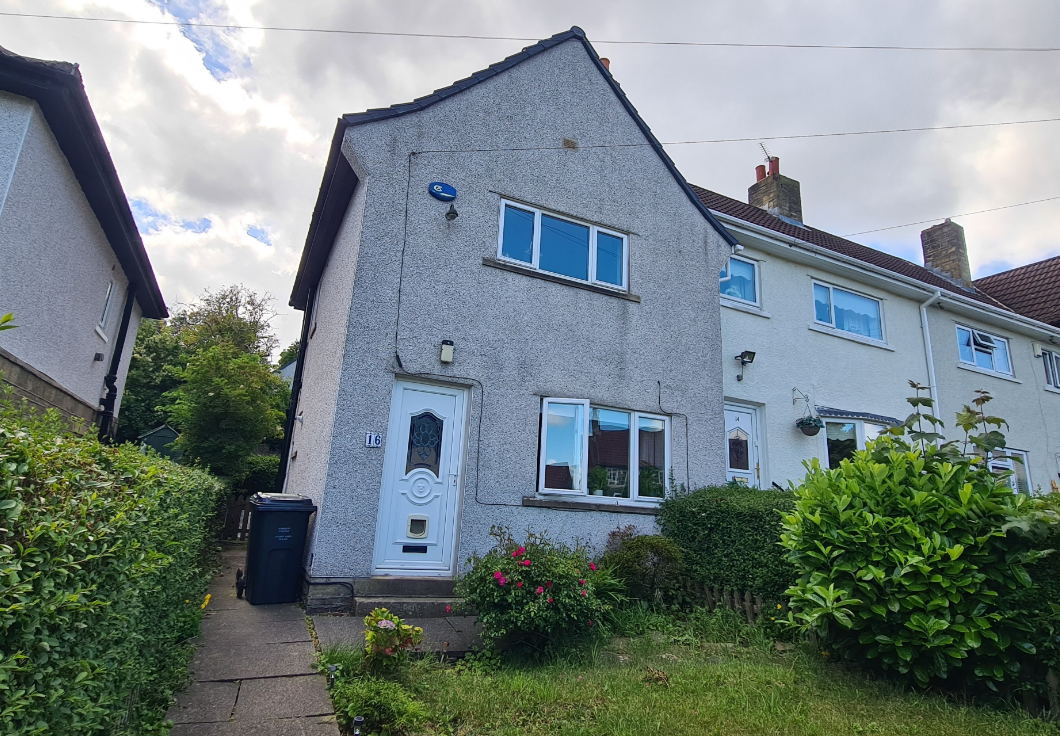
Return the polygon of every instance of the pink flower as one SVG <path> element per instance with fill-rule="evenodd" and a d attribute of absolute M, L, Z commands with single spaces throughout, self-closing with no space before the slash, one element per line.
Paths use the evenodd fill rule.
<path fill-rule="evenodd" d="M 553 598 L 551 597 L 549 598 L 548 599 L 548 603 L 553 603 Z"/>
<path fill-rule="evenodd" d="M 594 571 L 597 569 L 595 563 L 590 563 L 590 568 L 593 572 Z"/>
<path fill-rule="evenodd" d="M 546 583 L 546 587 L 551 588 L 552 586 L 552 581 L 547 581 Z"/>
<path fill-rule="evenodd" d="M 512 558 L 517 557 L 525 553 L 525 548 L 521 545 L 516 551 L 512 553 Z"/>
<path fill-rule="evenodd" d="M 521 563 L 525 566 L 530 566 L 531 564 L 531 562 L 528 558 Z"/>
<path fill-rule="evenodd" d="M 495 579 L 499 579 L 504 576 L 502 572 L 498 570 L 499 571 L 495 571 L 493 575 Z"/>
<path fill-rule="evenodd" d="M 588 621 L 590 627 L 593 626 L 593 621 L 591 620 Z"/>
<path fill-rule="evenodd" d="M 518 581 L 517 583 L 517 587 L 521 588 L 523 586 L 523 582 L 522 581 Z"/>
<path fill-rule="evenodd" d="M 582 596 L 585 597 L 587 596 L 587 592 L 586 590 L 582 590 L 581 593 Z"/>
<path fill-rule="evenodd" d="M 451 612 L 451 606 L 449 605 L 446 606 L 446 611 L 447 613 Z"/>
<path fill-rule="evenodd" d="M 539 595 L 543 594 L 544 590 L 544 588 L 540 586 L 538 586 L 537 590 L 536 588 L 536 593 Z"/>
<path fill-rule="evenodd" d="M 500 586 L 504 586 L 506 584 L 507 580 L 502 576 L 497 579 L 498 583 Z"/>
<path fill-rule="evenodd" d="M 584 579 L 580 579 L 579 582 L 580 585 L 585 585 L 585 581 Z"/>

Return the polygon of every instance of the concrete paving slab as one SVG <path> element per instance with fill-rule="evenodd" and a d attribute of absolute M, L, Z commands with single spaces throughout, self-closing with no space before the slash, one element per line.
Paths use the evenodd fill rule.
<path fill-rule="evenodd" d="M 331 715 L 335 711 L 326 690 L 326 679 L 322 674 L 291 677 L 243 680 L 233 716 L 236 721 L 255 721 L 288 718 Z"/>
<path fill-rule="evenodd" d="M 171 736 L 339 736 L 340 732 L 333 716 L 318 718 L 304 718 L 262 721 L 256 722 L 232 721 L 225 723 L 176 725 L 170 732 Z"/>
<path fill-rule="evenodd" d="M 176 703 L 167 710 L 167 718 L 178 724 L 189 723 L 222 722 L 229 720 L 235 707 L 240 683 L 232 682 L 193 682 L 187 690 L 177 695 Z"/>
<path fill-rule="evenodd" d="M 311 638 L 304 618 L 277 621 L 264 624 L 253 622 L 248 623 L 241 619 L 228 616 L 228 620 L 213 619 L 210 626 L 203 627 L 199 642 L 207 646 L 216 646 L 230 642 L 238 646 L 244 643 L 263 644 L 298 642 L 310 642 Z"/>
<path fill-rule="evenodd" d="M 314 652 L 311 644 L 307 642 L 264 644 L 229 644 L 201 648 L 196 654 L 190 667 L 195 681 L 202 682 L 239 680 L 248 678 L 290 676 L 315 673 L 312 663 Z"/>
<path fill-rule="evenodd" d="M 304 620 L 305 616 L 304 610 L 298 605 L 294 603 L 286 604 L 275 604 L 252 606 L 244 598 L 231 608 L 213 609 L 211 605 L 206 608 L 207 618 L 217 617 L 218 621 L 213 623 L 225 624 L 235 621 L 241 621 L 248 623 L 263 624 L 287 620 Z M 205 619 L 202 628 L 207 628 Z"/>

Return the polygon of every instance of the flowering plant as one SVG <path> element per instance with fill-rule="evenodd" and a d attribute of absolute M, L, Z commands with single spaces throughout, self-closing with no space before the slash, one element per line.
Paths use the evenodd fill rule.
<path fill-rule="evenodd" d="M 377 608 L 365 617 L 365 665 L 368 670 L 377 672 L 390 670 L 407 660 L 408 654 L 412 649 L 417 649 L 423 638 L 423 629 L 405 624 L 401 618 L 391 613 L 386 608 Z"/>
<path fill-rule="evenodd" d="M 611 576 L 589 560 L 586 548 L 579 546 L 572 548 L 553 542 L 543 535 L 529 533 L 523 543 L 516 542 L 507 528 L 495 527 L 490 532 L 496 541 L 494 548 L 484 555 L 475 555 L 468 559 L 469 571 L 458 580 L 457 592 L 478 614 L 484 641 L 488 643 L 503 643 L 535 653 L 587 638 L 600 628 L 598 624 L 611 602 Z"/>

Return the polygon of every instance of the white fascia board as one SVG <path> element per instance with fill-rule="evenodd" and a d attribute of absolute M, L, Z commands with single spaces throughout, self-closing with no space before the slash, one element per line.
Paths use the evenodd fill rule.
<path fill-rule="evenodd" d="M 1052 338 L 1060 342 L 1060 329 L 1052 326 L 934 286 L 793 237 L 711 210 L 744 245 L 818 268 L 826 272 L 849 277 L 864 283 L 878 286 L 892 293 L 922 302 L 941 290 L 941 299 L 936 302 L 946 310 L 962 316 L 1014 331 L 1033 338 L 1048 341 Z"/>

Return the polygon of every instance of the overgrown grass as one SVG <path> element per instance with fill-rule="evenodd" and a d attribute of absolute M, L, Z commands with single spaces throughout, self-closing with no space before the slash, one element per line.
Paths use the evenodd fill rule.
<path fill-rule="evenodd" d="M 619 635 L 606 646 L 537 666 L 512 665 L 455 666 L 432 659 L 416 661 L 404 677 L 404 688 L 426 707 L 426 724 L 403 733 L 508 736 L 562 736 L 673 734 L 677 736 L 740 735 L 831 736 L 841 734 L 910 734 L 924 736 L 1056 736 L 1060 729 L 1018 713 L 959 703 L 934 694 L 908 692 L 841 667 L 805 645 L 779 654 L 759 627 L 749 627 L 731 612 L 699 613 L 682 621 L 641 609 L 632 609 L 616 625 Z M 329 649 L 324 658 L 346 665 L 341 670 L 351 672 L 357 667 L 357 655 Z"/>

